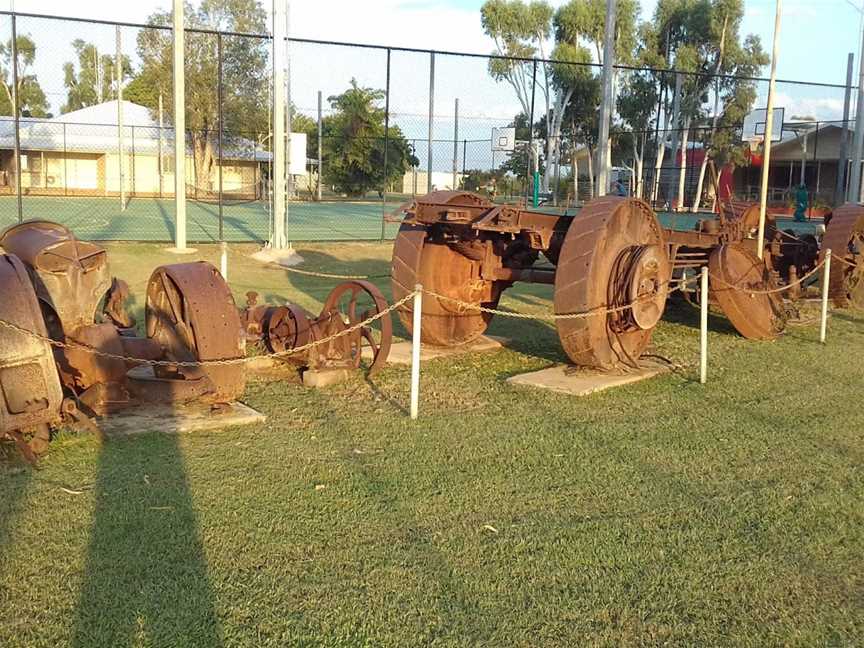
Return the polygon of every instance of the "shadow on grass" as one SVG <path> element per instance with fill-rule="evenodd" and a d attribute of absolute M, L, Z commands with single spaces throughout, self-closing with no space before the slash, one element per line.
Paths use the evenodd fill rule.
<path fill-rule="evenodd" d="M 112 439 L 103 444 L 98 466 L 95 511 L 84 575 L 77 605 L 73 646 L 175 645 L 181 636 L 186 646 L 220 646 L 223 642 L 207 572 L 207 566 L 181 454 L 175 436 L 156 433 L 132 439 Z"/>
<path fill-rule="evenodd" d="M 20 456 L 18 449 L 11 441 L 3 440 L 0 444 L 0 479 L 2 484 L 0 502 L 0 577 L 4 568 L 3 554 L 8 550 L 13 524 L 21 513 L 32 478 L 32 467 L 28 466 Z"/>

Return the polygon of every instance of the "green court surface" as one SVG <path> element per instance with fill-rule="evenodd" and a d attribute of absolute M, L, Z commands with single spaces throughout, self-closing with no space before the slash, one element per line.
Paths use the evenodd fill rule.
<path fill-rule="evenodd" d="M 175 218 L 173 199 L 167 198 L 132 198 L 122 210 L 119 198 L 31 196 L 23 196 L 22 213 L 24 219 L 47 219 L 67 225 L 79 238 L 87 240 L 118 240 L 168 242 L 174 240 Z M 383 222 L 383 214 L 395 211 L 401 203 L 393 199 L 385 204 L 374 202 L 289 202 L 287 233 L 289 240 L 301 242 L 370 240 L 393 239 L 399 224 Z M 266 203 L 255 201 L 242 203 L 228 203 L 223 206 L 224 238 L 228 241 L 267 241 L 270 235 L 270 214 Z M 190 243 L 219 241 L 219 205 L 190 200 L 187 204 L 187 239 Z M 703 213 L 661 213 L 657 214 L 664 227 L 682 230 L 693 230 L 697 221 L 711 215 Z M 17 222 L 17 202 L 14 196 L 0 197 L 0 229 Z M 803 233 L 813 231 L 817 222 L 794 223 L 791 219 L 781 219 L 781 227 Z M 561 210 L 542 207 L 542 211 L 555 213 Z M 579 210 L 571 209 L 567 213 L 575 216 Z"/>

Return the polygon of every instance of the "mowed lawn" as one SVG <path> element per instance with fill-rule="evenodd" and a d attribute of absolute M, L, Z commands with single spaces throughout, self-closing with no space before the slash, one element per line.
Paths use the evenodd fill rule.
<path fill-rule="evenodd" d="M 681 365 L 673 374 L 582 399 L 507 385 L 506 377 L 563 361 L 555 330 L 545 322 L 495 319 L 489 332 L 512 339 L 507 349 L 424 363 L 420 420 L 407 418 L 409 369 L 396 367 L 323 390 L 305 390 L 291 372 L 275 383 L 252 378 L 243 400 L 269 416 L 264 425 L 177 436 L 153 431 L 100 443 L 88 434 L 63 432 L 36 471 L 9 455 L 0 465 L 0 646 L 683 646 L 847 646 L 864 644 L 864 415 L 861 408 L 864 313 L 834 311 L 825 347 L 814 324 L 795 327 L 773 344 L 744 341 L 719 314 L 711 318 L 709 384 L 696 383 L 697 312 L 687 305 L 668 309 L 651 351 Z M 271 300 L 292 299 L 311 309 L 320 304 L 335 281 L 304 277 L 247 261 L 252 245 L 231 250 L 230 279 L 238 300 L 253 287 Z M 299 245 L 307 270 L 384 275 L 388 273 L 389 244 Z M 149 244 L 109 244 L 114 273 L 129 280 L 140 311 L 145 280 L 155 265 L 178 259 Z M 537 286 L 512 290 L 502 306 L 523 311 L 548 312 L 551 287 Z M 216 260 L 216 247 L 200 248 L 201 257 Z"/>

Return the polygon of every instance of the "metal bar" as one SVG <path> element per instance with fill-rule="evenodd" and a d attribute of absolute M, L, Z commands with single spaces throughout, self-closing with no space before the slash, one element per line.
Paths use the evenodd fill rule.
<path fill-rule="evenodd" d="M 418 283 L 415 287 L 415 293 L 413 301 L 412 352 L 411 377 L 410 410 L 411 419 L 417 419 L 419 412 L 419 392 L 421 348 L 422 304 L 422 286 Z"/>
<path fill-rule="evenodd" d="M 826 340 L 828 303 L 830 274 L 831 258 L 832 253 L 831 249 L 827 249 L 825 255 L 825 261 L 823 269 L 821 302 L 820 342 L 824 344 Z"/>
<path fill-rule="evenodd" d="M 285 166 L 285 60 L 286 52 L 283 38 L 287 31 L 285 15 L 285 0 L 275 0 L 273 6 L 273 29 L 274 33 L 273 48 L 273 122 L 272 153 L 273 213 L 273 234 L 270 244 L 274 249 L 284 249 L 287 245 L 285 230 L 286 199 Z"/>
<path fill-rule="evenodd" d="M 597 185 L 595 195 L 600 196 L 606 195 L 608 189 L 610 165 L 609 129 L 614 107 L 613 102 L 613 74 L 615 35 L 615 25 L 617 0 L 607 0 L 606 6 L 602 85 L 602 99 L 600 108 L 599 129 L 597 145 L 599 150 L 598 171 L 596 179 Z"/>
<path fill-rule="evenodd" d="M 121 30 L 119 25 L 115 27 L 115 78 L 117 85 L 117 106 L 118 128 L 118 153 L 120 206 L 121 212 L 125 210 L 126 205 L 125 186 L 125 167 L 124 163 L 125 159 L 123 112 L 122 83 L 122 53 Z"/>
<path fill-rule="evenodd" d="M 160 198 L 163 197 L 164 162 L 163 157 L 163 130 L 164 126 L 163 109 L 163 96 L 160 90 L 158 102 L 158 160 L 159 194 Z"/>
<path fill-rule="evenodd" d="M 217 34 L 217 93 L 218 115 L 218 133 L 217 137 L 218 157 L 218 218 L 219 240 L 224 243 L 223 187 L 223 132 L 224 128 L 223 111 L 223 87 L 222 34 Z"/>
<path fill-rule="evenodd" d="M 429 93 L 428 127 L 427 138 L 427 193 L 431 193 L 433 185 L 432 178 L 433 153 L 434 109 L 435 64 L 435 53 L 430 51 L 430 70 Z"/>
<path fill-rule="evenodd" d="M 135 196 L 136 188 L 136 167 L 135 163 L 136 159 L 135 136 L 135 126 L 131 125 L 131 146 L 132 150 L 131 155 L 131 185 L 130 198 Z"/>
<path fill-rule="evenodd" d="M 773 48 L 771 62 L 771 79 L 769 83 L 767 102 L 764 147 L 760 194 L 760 208 L 757 244 L 757 255 L 762 260 L 764 253 L 765 224 L 766 218 L 768 185 L 773 127 L 773 112 L 777 61 L 779 53 L 779 37 L 781 24 L 782 6 L 782 0 L 776 0 L 776 6 Z"/>
<path fill-rule="evenodd" d="M 19 223 L 23 221 L 22 186 L 21 177 L 22 173 L 21 166 L 20 133 L 20 112 L 19 85 L 18 56 L 16 15 L 12 15 L 12 58 L 13 80 L 13 103 L 14 125 L 15 136 L 14 141 L 14 151 L 15 159 L 17 212 Z"/>
<path fill-rule="evenodd" d="M 846 86 L 844 96 L 844 105 L 840 147 L 840 154 L 838 160 L 837 167 L 835 188 L 833 201 L 835 205 L 844 202 L 844 194 L 848 154 L 848 134 L 849 116 L 851 100 L 851 90 L 854 67 L 854 54 L 849 52 L 847 60 L 847 67 Z"/>
<path fill-rule="evenodd" d="M 386 234 L 386 219 L 385 221 L 388 170 L 389 130 L 389 122 L 391 62 L 391 53 L 388 48 L 386 55 L 386 74 L 385 97 L 385 120 L 384 137 L 383 170 L 382 205 L 381 240 L 384 241 Z M 319 124 L 320 122 L 320 91 L 319 93 Z M 319 136 L 319 153 L 320 151 L 320 134 Z"/>
<path fill-rule="evenodd" d="M 452 189 L 457 190 L 458 160 L 458 149 L 459 127 L 459 99 L 455 97 L 454 104 L 454 130 L 453 153 L 453 170 Z M 494 164 L 493 166 L 493 174 L 494 172 Z"/>
<path fill-rule="evenodd" d="M 533 155 L 534 141 L 533 125 L 534 121 L 535 103 L 536 87 L 537 65 L 538 61 L 534 58 L 532 73 L 532 85 L 531 106 L 528 125 L 529 133 L 529 144 L 527 152 L 528 159 L 526 161 L 527 174 L 531 174 L 531 156 Z M 531 185 L 526 176 L 526 182 L 525 197 L 527 202 L 529 189 Z"/>
<path fill-rule="evenodd" d="M 553 270 L 548 270 L 528 268 L 523 269 L 507 268 L 498 268 L 493 273 L 491 279 L 496 280 L 531 283 L 554 285 L 556 272 Z"/>
<path fill-rule="evenodd" d="M 860 202 L 862 169 L 861 168 L 862 152 L 864 152 L 864 88 L 862 84 L 864 80 L 864 29 L 862 29 L 862 44 L 859 65 L 859 83 L 856 112 L 855 127 L 853 142 L 853 152 L 849 188 L 847 202 Z"/>
<path fill-rule="evenodd" d="M 185 250 L 187 241 L 186 222 L 186 206 L 185 149 L 185 80 L 184 57 L 184 11 L 183 0 L 173 0 L 173 87 L 175 155 L 175 245 L 178 250 Z"/>
<path fill-rule="evenodd" d="M 466 175 L 466 167 L 467 145 L 467 138 L 463 142 L 463 153 L 462 168 L 463 182 Z"/>
<path fill-rule="evenodd" d="M 68 196 L 68 176 L 67 153 L 67 143 L 66 124 L 67 123 L 63 122 L 63 153 L 64 185 L 64 196 Z"/>
<path fill-rule="evenodd" d="M 706 384 L 707 380 L 707 342 L 708 320 L 709 292 L 709 285 L 708 268 L 704 265 L 701 270 L 700 283 L 700 384 Z"/>
<path fill-rule="evenodd" d="M 317 169 L 318 173 L 317 192 L 317 199 L 320 203 L 322 197 L 323 169 L 323 155 L 322 151 L 323 127 L 322 98 L 322 92 L 319 90 L 317 94 L 318 106 L 318 115 L 317 130 L 318 134 L 317 149 L 317 156 L 318 164 Z M 389 106 L 389 90 L 388 92 L 388 108 Z"/>

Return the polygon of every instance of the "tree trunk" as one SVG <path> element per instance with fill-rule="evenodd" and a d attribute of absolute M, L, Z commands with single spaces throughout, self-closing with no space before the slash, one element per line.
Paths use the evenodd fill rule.
<path fill-rule="evenodd" d="M 574 206 L 578 204 L 579 197 L 578 196 L 579 183 L 578 178 L 578 156 L 575 144 L 573 146 L 572 161 L 573 183 L 573 202 Z"/>
<path fill-rule="evenodd" d="M 193 131 L 192 135 L 193 153 L 195 172 L 196 193 L 201 189 L 208 193 L 211 191 L 210 182 L 210 177 L 214 162 L 213 150 L 212 143 L 206 132 L 202 133 Z"/>
<path fill-rule="evenodd" d="M 593 162 L 593 158 L 594 152 L 590 146 L 587 147 L 588 155 L 588 176 L 589 196 L 589 200 L 594 198 L 594 179 Z"/>
<path fill-rule="evenodd" d="M 697 212 L 701 204 L 701 200 L 708 159 L 708 153 L 706 147 L 703 157 L 698 177 L 696 190 L 691 208 L 691 212 Z"/>
<path fill-rule="evenodd" d="M 676 211 L 683 211 L 685 199 L 685 185 L 687 165 L 687 149 L 689 133 L 689 129 L 691 124 L 691 117 L 685 118 L 681 141 L 681 163 L 679 171 Z"/>

